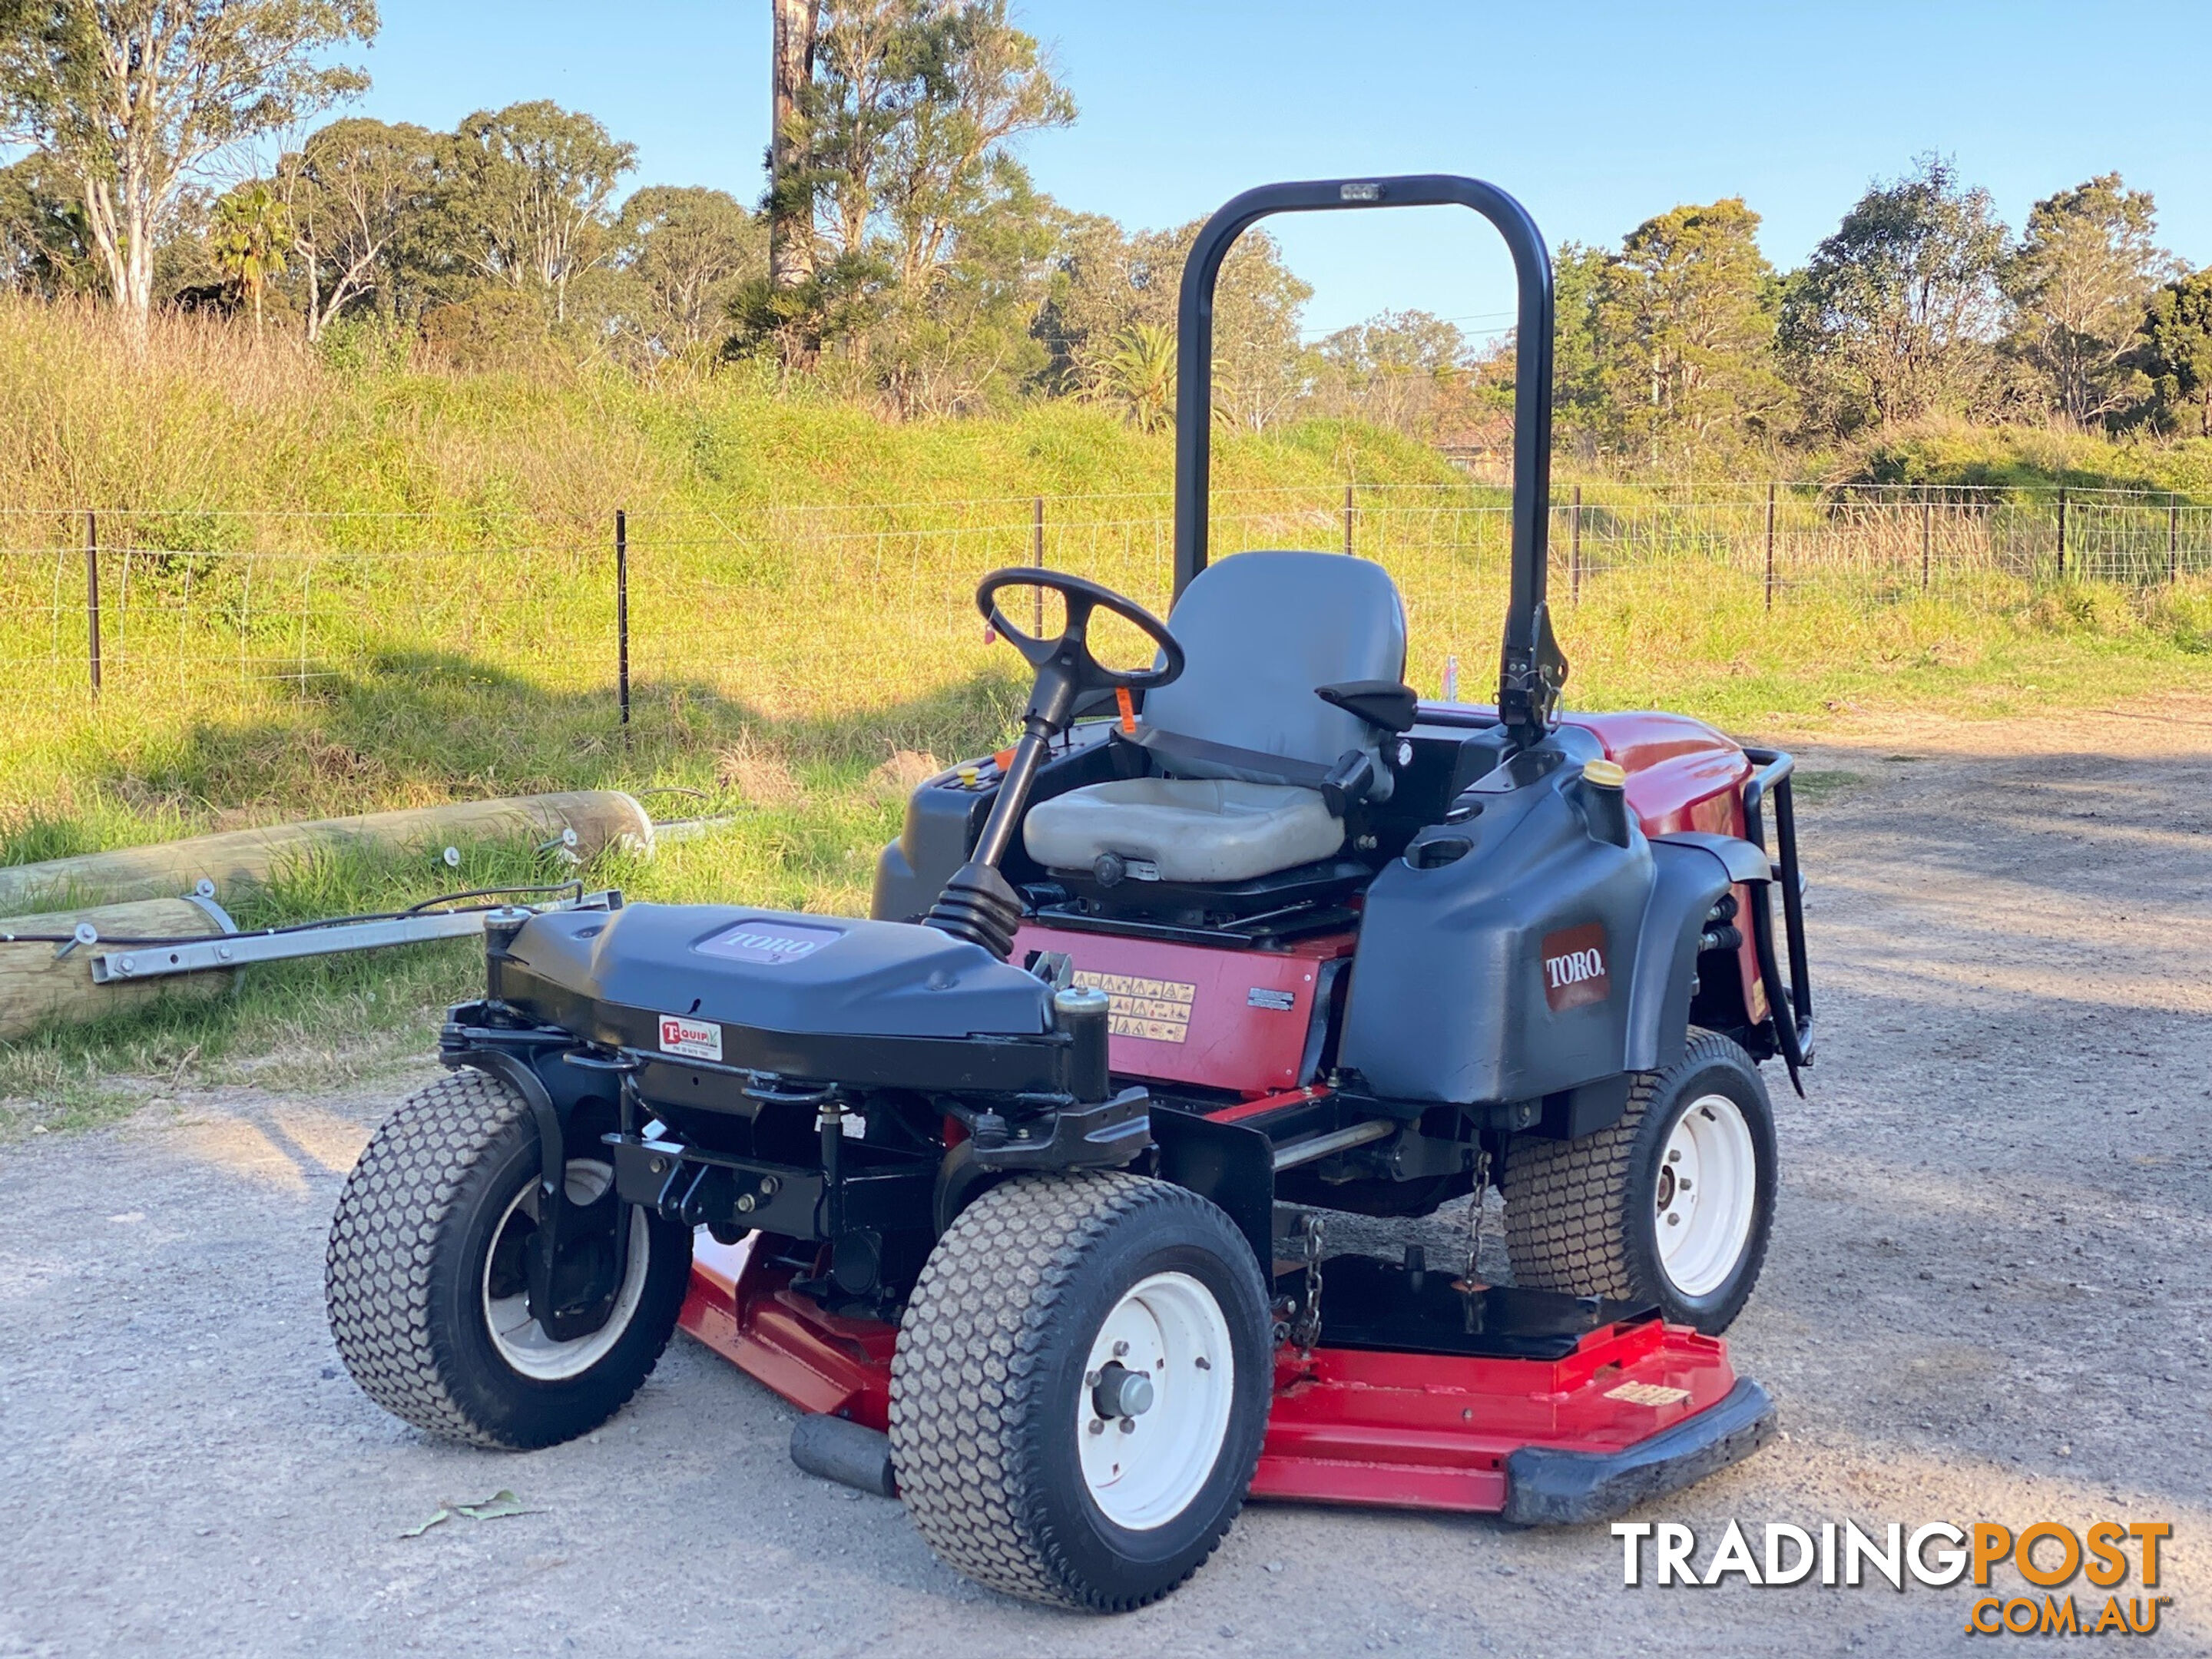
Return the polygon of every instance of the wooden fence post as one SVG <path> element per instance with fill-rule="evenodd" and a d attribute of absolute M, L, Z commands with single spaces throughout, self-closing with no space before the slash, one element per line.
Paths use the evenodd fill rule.
<path fill-rule="evenodd" d="M 1345 486 L 1342 512 L 1343 527 L 1343 551 L 1347 557 L 1354 553 L 1354 484 L 1348 480 Z"/>
<path fill-rule="evenodd" d="M 2179 565 L 2179 497 L 2170 494 L 2168 512 L 2167 564 L 2167 579 L 2170 586 L 2178 580 Z"/>
<path fill-rule="evenodd" d="M 2066 574 L 2068 495 L 2066 487 L 2061 486 L 2058 490 L 2057 513 L 2057 578 L 2063 582 Z"/>
<path fill-rule="evenodd" d="M 1924 592 L 1929 590 L 1930 580 L 1930 558 L 1932 532 L 1932 503 L 1923 492 L 1922 505 L 1922 536 L 1921 539 L 1922 586 Z"/>

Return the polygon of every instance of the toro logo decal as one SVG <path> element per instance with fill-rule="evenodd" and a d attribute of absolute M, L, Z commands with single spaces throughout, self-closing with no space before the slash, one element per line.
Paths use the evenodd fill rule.
<path fill-rule="evenodd" d="M 1547 1001 L 1554 1013 L 1605 1001 L 1611 994 L 1604 924 L 1593 922 L 1550 933 L 1541 942 L 1541 964 Z"/>
<path fill-rule="evenodd" d="M 722 1059 L 722 1030 L 719 1024 L 663 1014 L 659 1020 L 659 1044 L 662 1051 L 718 1061 Z"/>
<path fill-rule="evenodd" d="M 842 936 L 842 929 L 763 919 L 738 923 L 703 940 L 694 947 L 699 953 L 736 961 L 775 966 L 803 959 Z"/>

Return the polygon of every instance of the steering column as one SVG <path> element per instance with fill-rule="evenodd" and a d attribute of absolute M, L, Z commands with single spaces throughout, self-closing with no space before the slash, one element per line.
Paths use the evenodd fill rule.
<path fill-rule="evenodd" d="M 1186 657 L 1164 623 L 1134 602 L 1084 578 L 1032 568 L 1008 568 L 988 574 L 977 590 L 977 607 L 996 633 L 1008 640 L 1036 671 L 1036 678 L 1023 716 L 1023 732 L 970 858 L 946 883 L 924 923 L 982 946 L 1003 960 L 1009 957 L 1022 913 L 1022 899 L 998 868 L 1016 833 L 1050 738 L 1068 728 L 1080 698 L 1096 690 L 1143 690 L 1166 684 L 1182 674 Z M 1120 671 L 1099 664 L 1086 639 L 1091 617 L 1101 608 L 1131 623 L 1159 646 L 1159 661 L 1150 669 Z M 1008 623 L 996 601 L 1005 587 L 1035 586 L 1060 594 L 1066 611 L 1063 630 L 1056 640 L 1033 639 Z"/>

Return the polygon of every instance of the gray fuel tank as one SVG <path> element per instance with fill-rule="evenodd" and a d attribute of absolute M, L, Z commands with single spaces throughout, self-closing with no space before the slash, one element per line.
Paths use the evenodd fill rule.
<path fill-rule="evenodd" d="M 1382 1097 L 1463 1103 L 1526 1100 L 1620 1073 L 1625 1067 L 1639 939 L 1654 883 L 1653 850 L 1632 821 L 1626 848 L 1596 837 L 1579 805 L 1581 763 L 1601 752 L 1588 733 L 1561 727 L 1538 750 L 1518 756 L 1462 799 L 1480 804 L 1476 816 L 1428 828 L 1370 886 L 1357 950 L 1339 1058 Z"/>
<path fill-rule="evenodd" d="M 956 1037 L 974 1034 L 1036 1035 L 1049 1029 L 1048 990 L 1039 980 L 973 945 L 921 926 L 721 906 L 668 906 L 641 902 L 610 914 L 583 911 L 548 914 L 525 924 L 507 954 L 539 977 L 590 998 L 635 1008 L 778 1031 L 836 1036 Z"/>

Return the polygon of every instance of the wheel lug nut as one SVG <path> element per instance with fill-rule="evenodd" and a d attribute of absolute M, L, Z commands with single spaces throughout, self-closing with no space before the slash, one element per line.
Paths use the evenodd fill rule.
<path fill-rule="evenodd" d="M 1103 1434 L 1104 1428 L 1104 1422 L 1102 1419 L 1094 1418 L 1088 1422 L 1088 1432 L 1093 1435 Z"/>
<path fill-rule="evenodd" d="M 1669 1225 L 1677 1225 L 1680 1222 L 1679 1213 L 1670 1212 L 1666 1218 Z"/>
<path fill-rule="evenodd" d="M 1666 1161 L 1670 1164 L 1680 1162 L 1681 1154 L 1678 1150 L 1669 1150 L 1666 1156 Z"/>
<path fill-rule="evenodd" d="M 1114 1344 L 1112 1352 L 1116 1358 L 1126 1357 L 1129 1351 L 1129 1344 L 1126 1341 L 1117 1341 Z"/>
<path fill-rule="evenodd" d="M 1096 1370 L 1085 1372 L 1085 1388 L 1097 1388 L 1101 1379 L 1101 1373 Z"/>
<path fill-rule="evenodd" d="M 1124 1416 L 1119 1419 L 1121 1431 L 1124 1435 L 1134 1432 L 1136 1426 L 1136 1419 Z"/>

